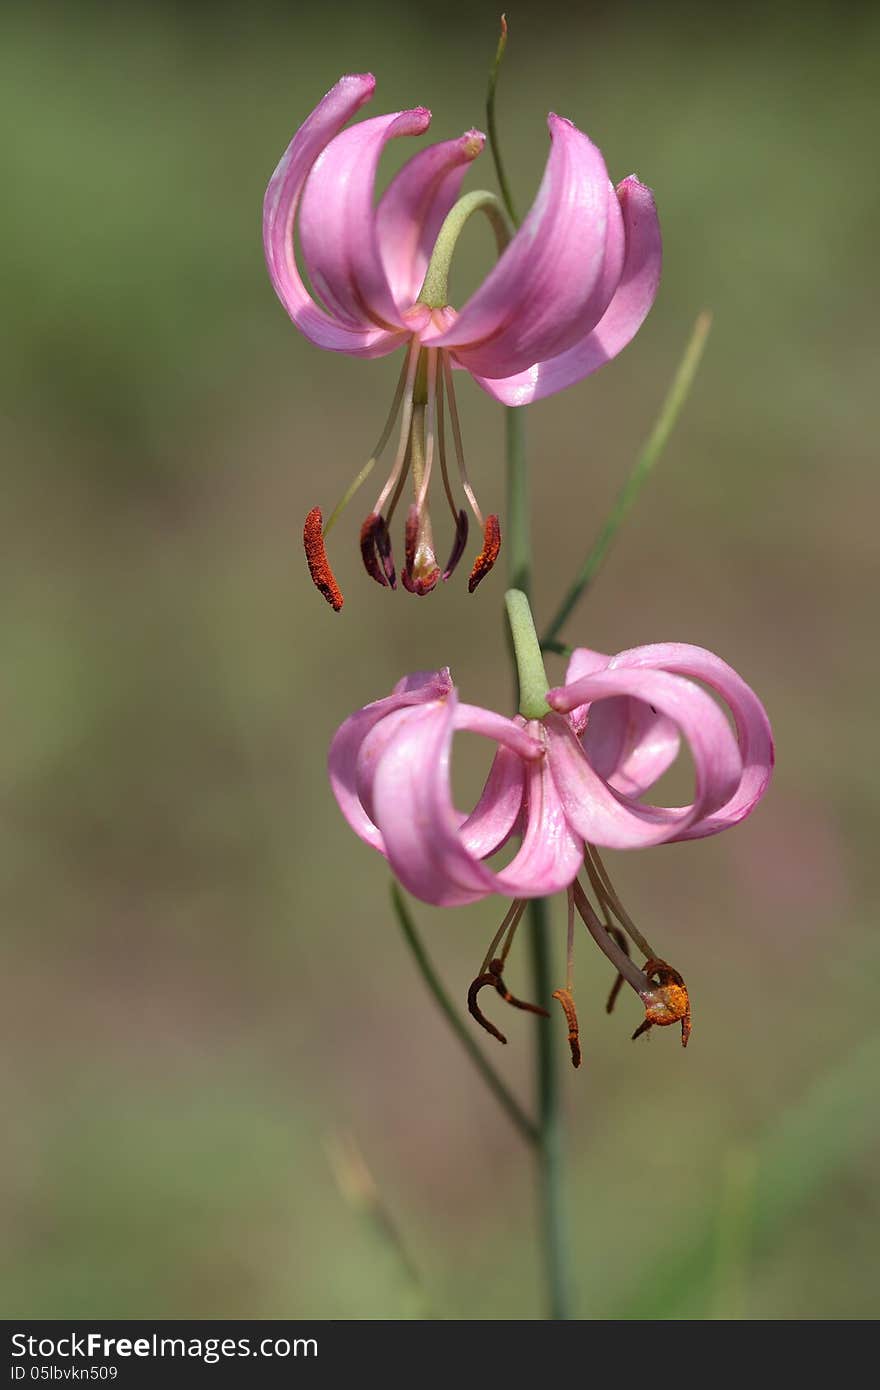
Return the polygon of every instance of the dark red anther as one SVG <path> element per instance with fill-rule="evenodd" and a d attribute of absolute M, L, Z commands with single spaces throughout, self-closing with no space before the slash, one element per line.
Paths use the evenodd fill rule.
<path fill-rule="evenodd" d="M 468 1009 L 477 1022 L 501 1042 L 506 1044 L 507 1039 L 481 1012 L 477 1003 L 477 996 L 480 990 L 488 985 L 492 985 L 503 999 L 515 1008 L 533 1013 L 546 1018 L 550 1017 L 549 1012 L 541 1007 L 518 999 L 509 992 L 502 978 L 503 962 L 496 958 L 489 963 L 488 971 L 474 979 L 468 991 Z"/>
<path fill-rule="evenodd" d="M 379 538 L 380 531 L 387 540 L 387 528 L 382 517 L 375 513 L 370 513 L 363 522 L 360 534 L 360 546 L 363 563 L 368 574 L 381 586 L 395 587 L 388 577 L 383 563 L 380 563 L 381 557 Z M 388 553 L 390 556 L 390 541 L 388 541 Z"/>
<path fill-rule="evenodd" d="M 470 575 L 468 583 L 469 592 L 473 593 L 478 585 L 494 566 L 500 550 L 501 536 L 499 520 L 497 515 L 491 514 L 486 519 L 484 530 L 483 548 L 477 557 Z"/>
<path fill-rule="evenodd" d="M 379 515 L 374 531 L 376 548 L 388 584 L 393 590 L 397 587 L 395 567 L 390 536 L 387 523 L 384 517 Z"/>
<path fill-rule="evenodd" d="M 450 556 L 442 575 L 444 581 L 448 580 L 457 566 L 466 547 L 469 529 L 468 517 L 464 510 L 460 510 L 457 517 L 455 538 Z"/>
<path fill-rule="evenodd" d="M 344 600 L 327 558 L 322 531 L 322 513 L 320 507 L 313 507 L 306 517 L 303 530 L 303 543 L 311 577 L 316 587 L 333 609 L 338 612 L 342 608 Z"/>

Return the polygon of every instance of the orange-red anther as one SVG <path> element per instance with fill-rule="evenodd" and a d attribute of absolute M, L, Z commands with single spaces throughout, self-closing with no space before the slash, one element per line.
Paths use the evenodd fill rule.
<path fill-rule="evenodd" d="M 486 519 L 484 530 L 483 548 L 476 559 L 468 581 L 469 592 L 473 593 L 478 585 L 494 566 L 500 550 L 501 542 L 501 536 L 499 520 L 497 515 L 491 514 Z"/>
<path fill-rule="evenodd" d="M 338 612 L 343 606 L 344 600 L 327 558 L 322 531 L 322 513 L 320 507 L 313 507 L 306 517 L 303 530 L 303 543 L 311 578 L 316 587 L 333 609 Z"/>
<path fill-rule="evenodd" d="M 691 1014 L 688 992 L 681 975 L 662 960 L 650 959 L 645 963 L 644 970 L 649 979 L 657 982 L 652 991 L 642 996 L 645 1007 L 645 1019 L 633 1035 L 634 1039 L 655 1026 L 666 1026 L 680 1021 L 682 1046 L 686 1048 L 691 1031 Z"/>
<path fill-rule="evenodd" d="M 581 1065 L 582 1057 L 579 1039 L 579 1026 L 572 994 L 568 989 L 559 989 L 554 992 L 552 997 L 558 1000 L 565 1014 L 569 1030 L 568 1037 L 571 1053 L 572 1066 L 576 1069 Z"/>

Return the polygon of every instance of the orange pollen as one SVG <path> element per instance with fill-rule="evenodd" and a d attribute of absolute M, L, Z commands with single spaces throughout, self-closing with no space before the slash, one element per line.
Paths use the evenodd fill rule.
<path fill-rule="evenodd" d="M 344 600 L 329 563 L 326 553 L 322 531 L 322 513 L 320 507 L 314 507 L 309 512 L 305 520 L 303 531 L 303 543 L 311 578 L 316 587 L 336 613 L 342 609 Z"/>
<path fill-rule="evenodd" d="M 473 593 L 478 585 L 494 566 L 500 550 L 501 538 L 499 519 L 497 515 L 491 513 L 485 520 L 483 547 L 476 559 L 468 581 L 469 592 Z"/>
<path fill-rule="evenodd" d="M 645 1007 L 645 1020 L 633 1036 L 637 1037 L 653 1026 L 666 1026 L 680 1021 L 682 1046 L 686 1048 L 691 1031 L 691 1014 L 688 992 L 681 975 L 662 960 L 651 959 L 646 962 L 644 969 L 647 976 L 657 982 L 650 992 L 642 996 Z"/>
<path fill-rule="evenodd" d="M 567 989 L 559 989 L 553 993 L 553 998 L 558 1000 L 565 1014 L 569 1030 L 568 1037 L 571 1053 L 572 1066 L 576 1069 L 581 1065 L 582 1057 L 579 1039 L 579 1026 L 573 998 L 571 992 Z"/>

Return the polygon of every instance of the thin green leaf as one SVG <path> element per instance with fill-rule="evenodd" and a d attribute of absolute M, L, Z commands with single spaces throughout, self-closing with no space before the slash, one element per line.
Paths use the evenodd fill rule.
<path fill-rule="evenodd" d="M 519 219 L 516 213 L 500 150 L 495 113 L 495 102 L 497 82 L 501 64 L 506 47 L 508 32 L 506 15 L 502 14 L 499 39 L 493 64 L 490 70 L 487 90 L 486 109 L 488 136 L 500 190 L 504 204 L 514 226 L 518 227 Z"/>
<path fill-rule="evenodd" d="M 392 906 L 404 936 L 426 985 L 449 1023 L 453 1031 L 484 1080 L 516 1126 L 529 1143 L 536 1144 L 539 1137 L 538 1128 L 525 1112 L 485 1057 L 450 1000 L 418 935 L 400 889 L 396 882 L 391 883 Z"/>

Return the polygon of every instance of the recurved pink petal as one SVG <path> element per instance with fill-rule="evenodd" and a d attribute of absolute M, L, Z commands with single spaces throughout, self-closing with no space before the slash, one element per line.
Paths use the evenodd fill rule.
<path fill-rule="evenodd" d="M 676 725 L 667 717 L 654 711 L 645 701 L 624 697 L 616 697 L 592 703 L 581 743 L 593 769 L 615 789 L 631 796 L 639 796 L 651 787 L 674 762 L 680 750 L 680 737 Z"/>
<path fill-rule="evenodd" d="M 741 780 L 728 800 L 674 837 L 678 839 L 701 838 L 721 831 L 741 821 L 751 812 L 766 792 L 772 773 L 775 757 L 772 730 L 765 708 L 753 690 L 731 666 L 709 651 L 700 647 L 681 643 L 643 645 L 612 657 L 611 668 L 639 670 L 664 670 L 703 681 L 718 693 L 728 706 L 734 719 L 743 768 Z"/>
<path fill-rule="evenodd" d="M 418 717 L 404 724 L 377 762 L 372 784 L 372 804 L 376 823 L 381 826 L 384 845 L 390 865 L 403 886 L 421 900 L 440 906 L 457 906 L 480 899 L 492 890 L 488 871 L 466 851 L 459 837 L 459 819 L 452 804 L 449 788 L 449 757 L 454 724 L 455 693 L 447 701 L 418 710 Z"/>
<path fill-rule="evenodd" d="M 396 711 L 425 703 L 444 701 L 454 689 L 448 667 L 436 672 L 418 672 L 403 678 L 395 687 L 391 695 L 368 705 L 349 717 L 338 729 L 331 743 L 328 756 L 328 771 L 332 789 L 342 812 L 352 829 L 364 840 L 384 854 L 385 850 L 381 832 L 365 810 L 358 788 L 360 753 L 365 740 L 380 723 Z"/>
<path fill-rule="evenodd" d="M 597 702 L 612 697 L 628 696 L 645 702 L 677 725 L 689 744 L 695 767 L 694 803 L 683 807 L 654 807 L 614 789 L 591 765 L 566 720 L 545 720 L 549 757 L 568 819 L 575 830 L 592 843 L 613 848 L 633 848 L 685 837 L 690 829 L 718 811 L 736 795 L 744 771 L 738 744 L 722 711 L 700 687 L 664 669 L 608 668 L 548 693 L 550 706 L 562 714 L 587 702 L 591 705 L 590 718 Z"/>
<path fill-rule="evenodd" d="M 430 112 L 423 108 L 371 118 L 340 133 L 325 147 L 311 169 L 302 197 L 299 215 L 299 231 L 304 260 L 313 286 L 326 304 L 344 322 L 358 329 L 368 320 L 381 328 L 405 328 L 388 282 L 380 250 L 373 199 L 378 162 L 387 142 L 398 136 L 422 134 L 430 122 Z"/>
<path fill-rule="evenodd" d="M 583 865 L 584 846 L 568 817 L 554 771 L 548 755 L 541 761 L 530 764 L 526 772 L 527 799 L 525 809 L 526 820 L 522 843 L 517 853 L 508 866 L 496 875 L 494 891 L 512 897 L 528 897 L 550 895 L 568 888 Z"/>
<path fill-rule="evenodd" d="M 632 175 L 617 186 L 617 193 L 622 208 L 626 245 L 623 269 L 617 290 L 602 318 L 582 339 L 566 350 L 501 379 L 474 373 L 479 385 L 496 399 L 508 406 L 524 405 L 573 385 L 606 364 L 627 346 L 643 323 L 656 297 L 662 265 L 662 242 L 653 194 Z"/>
<path fill-rule="evenodd" d="M 548 119 L 552 143 L 543 179 L 532 208 L 501 258 L 473 296 L 465 303 L 452 326 L 434 339 L 436 345 L 455 349 L 458 361 L 476 376 L 506 377 L 569 348 L 600 321 L 618 284 L 624 260 L 624 231 L 620 204 L 610 184 L 603 157 L 597 147 L 570 122 L 552 114 Z"/>
<path fill-rule="evenodd" d="M 377 327 L 362 313 L 359 320 L 340 321 L 330 317 L 312 298 L 305 286 L 297 266 L 293 238 L 295 219 L 305 181 L 316 160 L 349 119 L 373 94 L 375 80 L 371 74 L 346 75 L 329 91 L 293 137 L 268 185 L 263 206 L 263 237 L 266 262 L 275 291 L 294 323 L 311 342 L 325 349 L 366 357 L 381 356 L 395 349 L 402 340 L 400 332 Z"/>
<path fill-rule="evenodd" d="M 435 144 L 413 156 L 396 175 L 381 198 L 375 215 L 379 248 L 387 279 L 399 310 L 404 311 L 412 305 L 421 290 L 429 259 L 444 219 L 457 199 L 464 176 L 470 164 L 483 149 L 486 137 L 478 130 L 470 130 L 457 139 Z"/>
<path fill-rule="evenodd" d="M 578 706 L 569 712 L 569 722 L 581 739 L 591 765 L 615 789 L 630 795 L 639 795 L 652 786 L 674 761 L 681 744 L 675 724 L 643 702 L 624 697 L 613 697 L 594 704 Z M 566 672 L 566 685 L 573 683 L 582 677 L 607 668 L 612 659 L 608 655 L 579 647 L 572 653 Z"/>
<path fill-rule="evenodd" d="M 565 681 L 566 687 L 584 676 L 606 668 L 610 661 L 610 656 L 585 648 L 577 648 L 572 653 L 566 670 Z M 576 733 L 581 734 L 586 726 L 589 705 L 585 704 L 569 711 L 569 720 Z"/>
<path fill-rule="evenodd" d="M 508 867 L 496 875 L 477 857 L 487 850 L 487 841 L 479 837 L 475 846 L 469 842 L 468 828 L 452 805 L 449 777 L 451 744 L 457 722 L 454 696 L 442 704 L 413 711 L 377 761 L 372 786 L 372 803 L 377 824 L 381 826 L 389 863 L 405 888 L 422 900 L 440 906 L 458 906 L 494 893 L 510 896 L 537 896 L 567 887 L 582 860 L 583 848 L 567 823 L 560 799 L 544 758 L 532 759 L 524 766 L 528 789 L 528 808 L 522 845 Z M 517 818 L 508 796 L 488 842 L 502 829 L 508 833 Z"/>
<path fill-rule="evenodd" d="M 471 814 L 463 818 L 459 826 L 460 839 L 466 851 L 476 859 L 482 860 L 501 848 L 519 826 L 525 791 L 525 768 L 522 760 L 508 748 L 501 747 L 496 754 L 479 801 Z"/>

